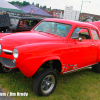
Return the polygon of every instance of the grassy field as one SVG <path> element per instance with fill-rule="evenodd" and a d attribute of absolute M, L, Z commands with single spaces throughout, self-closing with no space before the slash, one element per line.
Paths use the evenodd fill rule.
<path fill-rule="evenodd" d="M 15 97 L 10 97 L 15 99 L 13 100 L 100 100 L 100 74 L 95 73 L 90 69 L 86 69 L 81 71 L 80 71 L 64 75 L 60 75 L 58 79 L 58 83 L 56 88 L 55 90 L 50 96 L 46 97 L 38 97 L 34 94 L 33 87 L 33 80 L 34 82 L 33 78 L 28 78 L 24 76 L 21 72 L 17 72 L 4 74 L 0 74 L 0 87 L 2 87 L 4 93 L 5 92 L 11 92 L 15 93 L 20 92 L 26 92 L 28 93 L 28 97 L 20 97 L 22 96 L 18 97 L 17 96 Z"/>

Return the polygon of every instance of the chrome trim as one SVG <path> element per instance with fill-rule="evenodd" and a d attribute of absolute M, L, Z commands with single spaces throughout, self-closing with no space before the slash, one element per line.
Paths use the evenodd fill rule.
<path fill-rule="evenodd" d="M 13 60 L 5 58 L 0 57 L 0 61 L 2 64 L 4 66 L 8 68 L 15 68 L 16 64 L 16 63 L 13 62 Z"/>
<path fill-rule="evenodd" d="M 1 50 L 5 53 L 9 53 L 12 54 L 13 52 L 13 51 L 5 49 L 3 49 Z"/>
<path fill-rule="evenodd" d="M 73 70 L 61 73 L 64 74 L 66 74 L 74 72 L 85 69 L 89 69 L 88 68 L 90 69 L 92 65 L 99 64 L 97 63 L 90 65 L 80 68 Z"/>
<path fill-rule="evenodd" d="M 94 44 L 91 45 L 94 46 Z"/>

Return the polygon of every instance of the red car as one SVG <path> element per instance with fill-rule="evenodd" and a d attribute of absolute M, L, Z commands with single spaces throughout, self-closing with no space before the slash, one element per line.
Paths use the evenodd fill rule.
<path fill-rule="evenodd" d="M 42 21 L 35 27 L 31 31 L 13 34 L 6 35 L 0 38 L 0 61 L 4 67 L 11 69 L 15 68 L 19 68 L 20 70 L 25 76 L 29 77 L 36 76 L 35 79 L 33 87 L 34 91 L 35 92 L 37 96 L 47 96 L 51 94 L 54 90 L 57 84 L 57 78 L 58 74 L 62 74 L 72 72 L 86 68 L 91 65 L 92 65 L 92 69 L 96 72 L 100 73 L 100 40 L 99 31 L 97 27 L 91 24 L 87 23 L 78 22 L 74 21 L 70 21 L 62 19 L 45 19 Z"/>

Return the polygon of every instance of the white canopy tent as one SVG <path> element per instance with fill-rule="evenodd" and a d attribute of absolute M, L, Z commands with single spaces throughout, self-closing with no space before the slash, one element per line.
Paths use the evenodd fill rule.
<path fill-rule="evenodd" d="M 0 10 L 2 10 L 14 12 L 24 13 L 26 12 L 24 12 L 11 4 L 4 0 L 0 0 Z"/>

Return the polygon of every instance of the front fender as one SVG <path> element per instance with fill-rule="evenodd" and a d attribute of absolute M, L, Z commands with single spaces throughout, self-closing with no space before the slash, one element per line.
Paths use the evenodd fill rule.
<path fill-rule="evenodd" d="M 45 63 L 46 61 L 53 60 L 57 60 L 61 61 L 60 57 L 58 56 L 49 56 L 51 57 L 47 57 L 41 61 L 43 62 L 41 63 Z"/>
<path fill-rule="evenodd" d="M 16 65 L 25 76 L 30 77 L 35 74 L 35 73 L 44 62 L 51 60 L 58 60 L 62 63 L 60 64 L 66 63 L 67 56 L 65 60 L 65 54 L 66 56 L 68 52 L 66 51 L 69 49 L 69 45 L 63 43 L 55 44 L 57 43 L 53 44 L 49 43 L 47 44 L 40 44 L 28 45 L 28 47 L 26 47 L 26 46 L 22 48 L 22 47 L 17 48 L 19 51 L 19 56 L 20 56 L 18 60 L 15 61 L 17 62 Z"/>
<path fill-rule="evenodd" d="M 40 67 L 41 65 L 47 61 L 52 60 L 60 60 L 61 62 L 61 63 L 63 62 L 59 59 L 61 58 L 57 56 L 51 56 L 53 57 L 49 56 L 48 57 L 46 56 L 47 57 L 41 56 L 43 57 L 34 57 L 36 58 L 32 57 L 27 59 L 20 60 L 16 65 L 25 76 L 29 77 L 33 76 Z"/>

